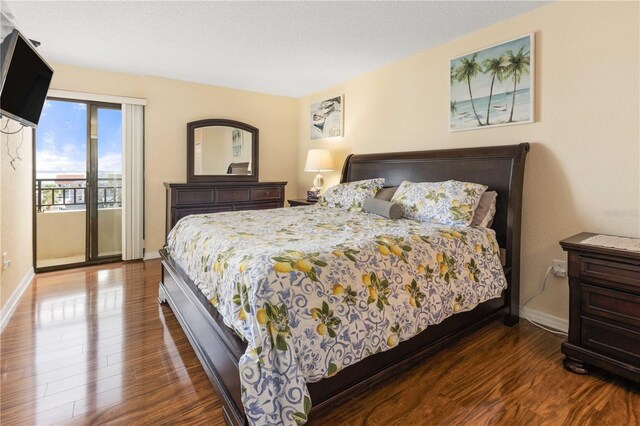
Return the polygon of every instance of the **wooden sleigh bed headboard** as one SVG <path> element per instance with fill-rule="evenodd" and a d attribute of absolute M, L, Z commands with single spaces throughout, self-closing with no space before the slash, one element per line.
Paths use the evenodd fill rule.
<path fill-rule="evenodd" d="M 510 315 L 517 318 L 519 309 L 520 247 L 522 199 L 525 158 L 530 148 L 528 142 L 516 145 L 438 150 L 372 154 L 351 154 L 346 158 L 342 171 L 341 182 L 347 182 L 380 177 L 385 178 L 385 187 L 398 186 L 402 181 L 423 182 L 436 182 L 450 179 L 487 185 L 489 189 L 497 192 L 496 213 L 492 226 L 496 233 L 498 243 L 505 251 L 505 271 L 509 285 L 506 295 L 510 308 Z"/>

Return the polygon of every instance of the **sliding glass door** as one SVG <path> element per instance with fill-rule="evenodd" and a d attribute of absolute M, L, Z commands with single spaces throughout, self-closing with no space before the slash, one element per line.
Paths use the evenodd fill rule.
<path fill-rule="evenodd" d="M 34 219 L 35 265 L 38 270 L 46 270 L 97 262 L 119 260 L 121 255 L 121 229 L 122 137 L 120 105 L 51 99 L 48 99 L 36 133 L 34 155 L 35 198 Z"/>
<path fill-rule="evenodd" d="M 93 260 L 108 257 L 121 255 L 122 241 L 122 208 L 121 190 L 122 182 L 122 150 L 121 115 L 120 106 L 113 107 L 90 105 L 91 123 L 89 190 L 90 233 L 90 245 L 89 258 Z"/>

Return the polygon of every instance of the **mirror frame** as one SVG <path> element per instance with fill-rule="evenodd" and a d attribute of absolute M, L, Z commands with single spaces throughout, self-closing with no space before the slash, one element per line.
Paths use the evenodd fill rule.
<path fill-rule="evenodd" d="M 257 182 L 259 174 L 259 154 L 259 130 L 251 125 L 238 121 L 226 119 L 205 119 L 187 123 L 187 183 L 202 182 Z M 194 175 L 194 133 L 195 129 L 210 126 L 224 126 L 237 128 L 249 132 L 252 136 L 252 142 L 251 147 L 252 151 L 251 158 L 251 165 L 252 173 L 249 175 Z"/>

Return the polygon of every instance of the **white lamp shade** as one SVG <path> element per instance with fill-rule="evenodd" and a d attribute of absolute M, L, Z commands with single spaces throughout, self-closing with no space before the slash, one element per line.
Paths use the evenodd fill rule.
<path fill-rule="evenodd" d="M 309 149 L 307 157 L 305 167 L 305 171 L 333 171 L 333 164 L 330 151 L 326 149 Z"/>

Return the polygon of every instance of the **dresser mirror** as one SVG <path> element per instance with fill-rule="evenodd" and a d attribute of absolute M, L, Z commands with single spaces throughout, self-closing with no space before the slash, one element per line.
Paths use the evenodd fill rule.
<path fill-rule="evenodd" d="M 187 123 L 187 182 L 211 182 L 250 181 L 254 182 L 258 180 L 258 148 L 259 130 L 245 123 L 223 119 L 208 119 Z"/>

